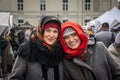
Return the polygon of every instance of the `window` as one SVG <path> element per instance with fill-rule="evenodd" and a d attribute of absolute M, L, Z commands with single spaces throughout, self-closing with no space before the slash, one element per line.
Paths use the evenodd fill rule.
<path fill-rule="evenodd" d="M 63 11 L 68 11 L 68 0 L 63 0 Z"/>
<path fill-rule="evenodd" d="M 90 10 L 90 0 L 85 0 L 85 10 Z"/>
<path fill-rule="evenodd" d="M 47 0 L 40 0 L 40 9 L 41 11 L 45 11 L 46 9 L 46 3 L 45 5 L 46 1 Z"/>
<path fill-rule="evenodd" d="M 19 26 L 23 25 L 24 21 L 23 19 L 19 19 L 18 22 L 18 26 Z"/>
<path fill-rule="evenodd" d="M 21 11 L 23 10 L 23 0 L 17 0 L 18 2 L 18 10 Z"/>

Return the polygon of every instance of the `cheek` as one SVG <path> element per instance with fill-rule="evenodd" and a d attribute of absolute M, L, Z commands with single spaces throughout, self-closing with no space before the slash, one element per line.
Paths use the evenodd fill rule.
<path fill-rule="evenodd" d="M 47 36 L 47 33 L 44 32 L 42 37 L 43 37 L 44 40 Z"/>
<path fill-rule="evenodd" d="M 78 38 L 78 43 L 81 44 L 83 42 L 79 39 Z"/>
<path fill-rule="evenodd" d="M 43 34 L 43 38 L 46 34 L 46 33 L 44 30 Z"/>
<path fill-rule="evenodd" d="M 58 38 L 59 36 L 58 32 L 57 34 L 54 35 Z"/>
<path fill-rule="evenodd" d="M 68 42 L 70 41 L 67 39 L 65 39 L 65 44 L 68 45 L 69 45 Z"/>

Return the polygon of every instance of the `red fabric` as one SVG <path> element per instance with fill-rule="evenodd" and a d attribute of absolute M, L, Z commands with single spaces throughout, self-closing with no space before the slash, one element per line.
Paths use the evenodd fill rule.
<path fill-rule="evenodd" d="M 59 32 L 60 30 L 59 26 L 55 23 L 51 22 L 53 23 L 48 23 L 44 25 L 42 30 L 44 31 L 45 30 L 49 28 L 54 28 L 58 29 Z"/>
<path fill-rule="evenodd" d="M 83 54 L 84 54 L 85 50 L 87 46 L 88 40 L 88 38 L 84 32 L 81 26 L 78 24 L 74 22 L 66 22 L 62 24 L 61 33 L 60 41 L 61 41 L 63 48 L 67 55 L 66 56 L 67 59 L 70 59 L 74 57 L 79 56 Z M 72 49 L 68 48 L 63 37 L 64 31 L 67 27 L 71 27 L 71 28 L 75 29 L 75 30 L 82 42 L 78 48 L 74 49 Z"/>

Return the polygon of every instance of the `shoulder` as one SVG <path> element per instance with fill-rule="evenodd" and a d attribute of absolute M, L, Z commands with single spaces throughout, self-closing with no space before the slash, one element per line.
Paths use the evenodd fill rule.
<path fill-rule="evenodd" d="M 95 43 L 97 44 L 95 45 L 100 46 L 104 46 L 104 43 L 100 41 L 99 41 Z"/>
<path fill-rule="evenodd" d="M 95 45 L 91 46 L 88 47 L 88 50 L 92 55 L 93 53 L 97 55 L 102 55 L 108 53 L 108 49 L 107 48 L 104 44 L 103 42 L 97 41 Z"/>
<path fill-rule="evenodd" d="M 30 51 L 30 42 L 23 42 L 18 49 L 17 54 L 18 55 L 23 56 L 27 55 Z"/>
<path fill-rule="evenodd" d="M 101 41 L 95 41 L 97 42 L 93 45 L 90 45 L 89 48 L 94 48 L 92 47 L 97 48 L 105 48 L 106 47 L 104 43 Z"/>

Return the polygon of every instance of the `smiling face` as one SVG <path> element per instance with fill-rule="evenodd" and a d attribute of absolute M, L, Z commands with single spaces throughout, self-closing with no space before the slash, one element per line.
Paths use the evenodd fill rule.
<path fill-rule="evenodd" d="M 58 29 L 56 28 L 49 28 L 45 29 L 45 30 L 43 34 L 43 38 L 46 43 L 50 45 L 52 45 L 57 41 L 58 37 Z"/>
<path fill-rule="evenodd" d="M 64 38 L 65 42 L 68 48 L 69 47 L 70 49 L 74 49 L 78 48 L 81 43 L 81 41 L 79 37 L 76 33 L 77 32 L 74 32 L 68 35 L 65 35 Z"/>

